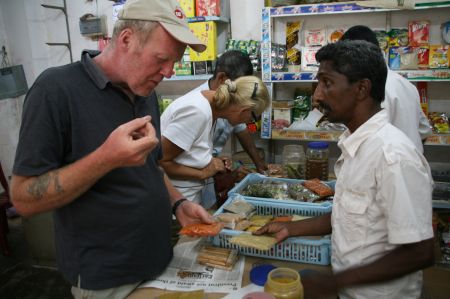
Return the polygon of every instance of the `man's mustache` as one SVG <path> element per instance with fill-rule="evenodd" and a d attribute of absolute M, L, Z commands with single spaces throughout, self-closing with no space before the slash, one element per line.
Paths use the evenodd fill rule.
<path fill-rule="evenodd" d="M 327 104 L 323 102 L 320 102 L 319 105 L 319 107 L 323 110 L 331 111 L 331 107 Z"/>

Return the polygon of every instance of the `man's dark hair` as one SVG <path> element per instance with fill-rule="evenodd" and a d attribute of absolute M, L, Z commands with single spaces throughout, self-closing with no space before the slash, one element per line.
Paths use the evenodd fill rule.
<path fill-rule="evenodd" d="M 316 55 L 316 60 L 319 62 L 328 61 L 332 62 L 334 70 L 341 74 L 345 75 L 350 83 L 356 82 L 362 79 L 367 79 L 371 81 L 371 89 L 370 94 L 373 99 L 379 102 L 384 100 L 386 78 L 387 76 L 387 67 L 384 59 L 379 47 L 373 44 L 363 40 L 341 40 L 333 44 L 329 44 L 321 48 Z"/>
<path fill-rule="evenodd" d="M 358 25 L 352 27 L 347 30 L 341 38 L 340 40 L 364 40 L 373 44 L 379 47 L 379 43 L 375 33 L 369 27 L 362 25 Z"/>
<path fill-rule="evenodd" d="M 216 78 L 216 75 L 220 72 L 224 72 L 228 78 L 233 81 L 238 78 L 242 76 L 248 76 L 253 75 L 253 68 L 249 56 L 241 51 L 237 50 L 231 50 L 222 54 L 218 59 L 216 63 L 213 78 Z"/>

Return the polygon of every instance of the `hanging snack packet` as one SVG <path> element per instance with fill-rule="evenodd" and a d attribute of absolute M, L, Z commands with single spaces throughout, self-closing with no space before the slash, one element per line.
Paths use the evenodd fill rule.
<path fill-rule="evenodd" d="M 422 46 L 418 47 L 415 47 L 415 51 L 417 52 L 418 62 L 418 68 L 421 69 L 428 69 L 429 67 L 429 46 Z"/>
<path fill-rule="evenodd" d="M 395 70 L 401 69 L 400 68 L 400 60 L 399 47 L 390 47 L 389 50 L 388 62 L 390 69 Z"/>
<path fill-rule="evenodd" d="M 449 56 L 450 46 L 448 45 L 430 45 L 429 63 L 429 67 L 432 68 L 448 68 L 450 64 L 449 62 L 450 54 Z"/>
<path fill-rule="evenodd" d="M 384 52 L 388 47 L 389 41 L 389 37 L 385 30 L 374 30 L 374 32 L 378 41 L 380 47 Z"/>
<path fill-rule="evenodd" d="M 428 45 L 429 43 L 429 38 L 430 22 L 428 21 L 410 21 L 408 25 L 408 30 L 409 44 L 412 46 L 419 46 Z"/>
<path fill-rule="evenodd" d="M 404 46 L 408 46 L 409 42 L 408 37 L 408 29 L 406 28 L 394 28 L 389 31 L 388 36 L 389 34 L 389 46 L 391 47 Z"/>
<path fill-rule="evenodd" d="M 306 47 L 311 47 L 318 46 L 320 47 L 325 45 L 326 43 L 326 30 L 324 29 L 307 29 L 309 30 L 304 30 L 304 43 Z"/>
<path fill-rule="evenodd" d="M 411 70 L 418 69 L 418 57 L 417 53 L 416 48 L 412 47 L 399 47 L 398 50 L 399 50 L 400 58 L 400 69 L 406 69 Z"/>

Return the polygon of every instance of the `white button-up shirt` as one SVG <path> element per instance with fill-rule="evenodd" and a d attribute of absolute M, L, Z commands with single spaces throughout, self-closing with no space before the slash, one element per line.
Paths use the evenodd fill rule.
<path fill-rule="evenodd" d="M 335 171 L 337 178 L 332 214 L 332 261 L 333 271 L 337 272 L 350 268 L 368 264 L 380 258 L 401 244 L 415 243 L 433 237 L 432 224 L 432 203 L 431 199 L 433 182 L 427 161 L 406 135 L 388 122 L 387 112 L 383 110 L 376 114 L 354 132 L 345 131 L 338 143 L 342 153 L 335 165 Z M 419 271 L 394 280 L 382 283 L 344 289 L 339 295 L 342 298 L 420 298 L 422 283 L 422 272 Z"/>
<path fill-rule="evenodd" d="M 420 98 L 418 90 L 413 84 L 403 77 L 395 72 L 388 70 L 385 92 L 385 99 L 380 105 L 388 111 L 390 123 L 406 134 L 416 146 L 422 154 L 423 152 L 422 138 L 424 139 L 432 134 L 432 129 L 427 118 L 423 112 L 420 103 Z"/>

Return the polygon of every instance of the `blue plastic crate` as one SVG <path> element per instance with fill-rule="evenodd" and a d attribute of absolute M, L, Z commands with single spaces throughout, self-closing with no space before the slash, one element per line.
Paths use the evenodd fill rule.
<path fill-rule="evenodd" d="M 319 239 L 315 239 L 304 237 L 292 237 L 274 246 L 269 250 L 265 251 L 244 247 L 229 243 L 231 238 L 245 232 L 226 229 L 222 229 L 219 235 L 209 238 L 215 246 L 232 249 L 237 249 L 241 254 L 253 256 L 305 263 L 324 265 L 330 265 L 331 241 L 329 236 L 320 237 Z M 248 199 L 236 194 L 232 194 L 222 207 L 218 209 L 214 215 L 222 214 L 224 211 L 223 207 L 226 206 L 236 199 L 244 199 L 249 203 L 256 207 L 256 214 L 263 215 L 267 215 L 282 216 L 286 215 L 317 216 L 332 212 L 332 205 L 322 206 L 318 205 L 314 206 L 310 206 L 287 203 L 284 201 L 279 201 L 273 202 Z"/>
<path fill-rule="evenodd" d="M 248 185 L 263 182 L 261 181 L 267 180 L 272 182 L 289 183 L 287 184 L 298 183 L 305 181 L 303 180 L 296 179 L 280 178 L 268 177 L 258 173 L 250 173 L 227 193 L 229 197 L 233 194 L 240 194 Z M 299 204 L 309 206 L 330 206 L 332 203 L 332 201 L 325 201 L 318 203 L 314 203 L 306 202 L 290 199 L 281 199 L 267 198 L 255 197 L 244 195 L 242 196 L 246 199 L 267 201 L 270 202 L 279 202 L 295 204 Z M 334 189 L 335 185 L 335 181 L 328 181 L 323 183 L 325 183 L 333 189 Z"/>

